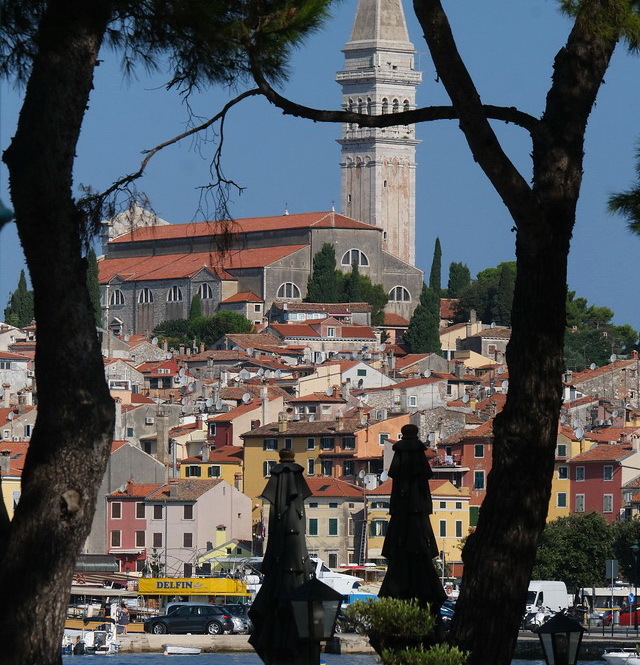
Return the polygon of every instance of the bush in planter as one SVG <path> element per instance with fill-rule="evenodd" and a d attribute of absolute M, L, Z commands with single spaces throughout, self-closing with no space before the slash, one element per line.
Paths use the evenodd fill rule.
<path fill-rule="evenodd" d="M 357 627 L 358 631 L 367 635 L 373 648 L 378 652 L 384 665 L 462 665 L 467 657 L 464 653 L 447 645 L 436 644 L 437 622 L 428 605 L 424 608 L 415 600 L 407 600 L 385 597 L 370 601 L 357 601 L 349 605 L 344 612 L 347 619 Z"/>

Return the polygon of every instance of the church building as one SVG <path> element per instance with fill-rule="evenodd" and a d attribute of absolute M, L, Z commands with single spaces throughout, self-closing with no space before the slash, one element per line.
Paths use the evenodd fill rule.
<path fill-rule="evenodd" d="M 343 214 L 329 211 L 233 220 L 230 250 L 219 251 L 224 229 L 223 223 L 212 221 L 172 225 L 138 208 L 105 222 L 103 241 L 104 256 L 98 261 L 105 325 L 118 334 L 149 333 L 164 320 L 188 317 L 191 299 L 199 294 L 204 315 L 212 315 L 222 308 L 238 310 L 257 325 L 268 323 L 273 303 L 302 302 L 315 255 L 326 242 L 334 245 L 337 267 L 347 274 L 356 261 L 360 274 L 368 276 L 374 284 L 382 284 L 390 299 L 385 310 L 408 320 L 419 301 L 424 275 L 415 265 L 415 131 L 413 126 L 372 129 L 344 124 L 341 139 L 341 197 Z M 345 47 L 345 69 L 336 76 L 343 89 L 343 106 L 363 113 L 380 114 L 415 108 L 415 91 L 422 75 L 414 70 L 414 49 L 408 36 L 401 0 L 359 0 L 351 36 Z"/>

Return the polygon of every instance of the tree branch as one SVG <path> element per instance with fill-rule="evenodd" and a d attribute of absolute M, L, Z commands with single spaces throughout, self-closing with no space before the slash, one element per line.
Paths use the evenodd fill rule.
<path fill-rule="evenodd" d="M 316 122 L 347 123 L 354 123 L 364 127 L 374 127 L 379 128 L 413 124 L 429 121 L 448 119 L 456 119 L 460 117 L 453 106 L 434 106 L 382 115 L 374 115 L 362 114 L 349 111 L 320 110 L 293 102 L 278 93 L 271 86 L 264 78 L 258 68 L 254 67 L 252 73 L 255 81 L 260 91 L 268 101 L 282 110 L 285 115 L 307 118 Z M 539 122 L 536 118 L 513 107 L 504 107 L 489 105 L 481 105 L 487 118 L 499 120 L 520 126 L 525 129 L 531 134 L 537 129 Z"/>

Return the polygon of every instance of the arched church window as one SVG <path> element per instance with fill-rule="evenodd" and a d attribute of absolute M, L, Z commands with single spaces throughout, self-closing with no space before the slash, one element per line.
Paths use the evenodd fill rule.
<path fill-rule="evenodd" d="M 151 289 L 145 287 L 140 290 L 138 297 L 138 304 L 146 304 L 153 303 L 153 294 Z"/>
<path fill-rule="evenodd" d="M 362 99 L 360 98 L 358 98 L 358 109 L 357 109 L 360 114 L 364 113 L 364 104 Z"/>
<path fill-rule="evenodd" d="M 389 103 L 387 98 L 383 98 L 382 101 L 382 114 L 387 114 L 388 112 Z"/>
<path fill-rule="evenodd" d="M 403 103 L 403 109 L 405 112 L 410 110 L 410 105 L 408 100 L 406 98 Z"/>
<path fill-rule="evenodd" d="M 110 300 L 109 304 L 112 306 L 121 306 L 125 305 L 125 298 L 123 293 L 120 289 L 116 289 L 111 292 L 110 296 Z"/>
<path fill-rule="evenodd" d="M 409 291 L 404 287 L 399 285 L 392 288 L 389 293 L 389 301 L 396 302 L 411 302 L 411 297 Z"/>
<path fill-rule="evenodd" d="M 367 106 L 366 113 L 370 115 L 372 114 L 372 101 L 370 97 L 368 97 L 367 100 Z"/>
<path fill-rule="evenodd" d="M 400 109 L 400 107 L 398 99 L 394 99 L 393 102 L 393 113 L 398 113 Z"/>
<path fill-rule="evenodd" d="M 348 109 L 351 113 L 354 109 L 354 102 L 352 98 L 349 98 L 348 101 Z"/>
<path fill-rule="evenodd" d="M 213 299 L 213 293 L 210 285 L 206 283 L 202 283 L 199 287 L 197 293 L 201 300 L 208 300 Z"/>
<path fill-rule="evenodd" d="M 277 296 L 278 298 L 293 299 L 298 299 L 302 296 L 299 288 L 295 283 L 289 282 L 285 282 L 278 287 Z"/>
<path fill-rule="evenodd" d="M 169 290 L 167 294 L 167 302 L 178 302 L 183 300 L 183 296 L 182 291 L 179 286 L 173 285 Z"/>
<path fill-rule="evenodd" d="M 341 265 L 346 266 L 352 266 L 354 262 L 359 266 L 369 266 L 369 262 L 368 258 L 365 253 L 358 249 L 353 248 L 347 251 L 343 256 L 341 261 Z"/>

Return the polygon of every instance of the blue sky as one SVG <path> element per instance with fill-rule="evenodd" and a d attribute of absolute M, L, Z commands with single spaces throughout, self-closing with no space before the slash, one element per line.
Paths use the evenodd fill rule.
<path fill-rule="evenodd" d="M 640 328 L 640 312 L 635 302 L 636 266 L 640 251 L 640 239 L 628 233 L 623 219 L 606 214 L 606 199 L 611 192 L 628 187 L 634 179 L 634 153 L 640 133 L 640 88 L 637 84 L 640 61 L 618 48 L 588 127 L 583 183 L 569 265 L 569 286 L 592 304 L 607 306 L 615 311 L 615 322 Z M 231 113 L 225 128 L 224 171 L 246 189 L 233 197 L 232 213 L 236 218 L 324 210 L 340 205 L 338 126 L 285 117 L 263 99 L 251 99 Z M 418 267 L 429 272 L 436 236 L 442 244 L 442 282 L 446 286 L 450 261 L 467 263 L 474 277 L 479 271 L 514 258 L 513 224 L 497 194 L 472 159 L 455 121 L 421 124 L 417 129 L 418 146 L 416 259 Z M 566 39 L 570 24 L 551 0 L 487 0 L 482 3 L 445 3 L 461 51 L 485 103 L 516 106 L 534 115 L 540 115 L 552 72 L 553 57 Z M 104 189 L 116 178 L 137 168 L 143 151 L 186 129 L 190 114 L 176 93 L 165 91 L 160 75 L 124 81 L 115 56 L 105 51 L 103 64 L 97 68 L 96 83 L 77 152 L 76 183 Z M 342 46 L 348 40 L 357 0 L 343 0 L 334 10 L 332 19 L 301 48 L 296 51 L 290 67 L 291 77 L 280 90 L 294 100 L 323 108 L 339 108 L 341 93 L 334 74 L 343 67 Z M 158 215 L 174 224 L 203 218 L 199 187 L 208 182 L 212 142 L 186 140 L 154 158 L 140 187 L 147 193 Z M 418 105 L 449 103 L 435 72 L 409 1 L 403 0 L 410 34 L 424 78 L 418 92 Z M 13 223 L 0 231 L 0 315 L 24 265 Z M 0 88 L 0 146 L 6 148 L 14 131 L 20 104 L 20 93 L 3 82 Z M 528 175 L 530 146 L 526 133 L 516 127 L 495 125 L 510 158 Z M 228 99 L 244 88 L 233 89 L 213 88 L 189 100 L 194 114 L 204 118 L 216 113 Z M 0 197 L 10 206 L 5 164 L 0 165 Z"/>

